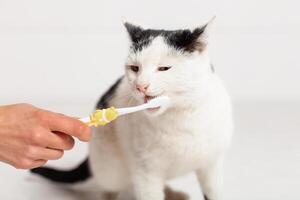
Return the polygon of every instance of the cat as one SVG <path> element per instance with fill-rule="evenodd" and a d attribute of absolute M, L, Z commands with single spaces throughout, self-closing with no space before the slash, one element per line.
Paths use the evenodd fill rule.
<path fill-rule="evenodd" d="M 222 82 L 212 68 L 208 53 L 209 37 L 213 20 L 211 20 L 206 24 L 195 29 L 169 30 L 148 29 L 126 22 L 124 24 L 129 36 L 130 44 L 129 52 L 125 65 L 125 74 L 105 93 L 97 104 L 97 108 L 106 108 L 110 106 L 121 107 L 137 105 L 148 101 L 158 96 L 164 95 L 170 98 L 170 104 L 166 109 L 161 108 L 151 109 L 121 117 L 104 127 L 93 128 L 93 137 L 89 145 L 89 158 L 72 171 L 61 171 L 44 167 L 31 170 L 34 172 L 57 182 L 73 183 L 86 180 L 92 175 L 98 183 L 99 190 L 111 195 L 103 196 L 107 199 L 116 199 L 118 193 L 125 190 L 132 192 L 136 200 L 163 200 L 169 198 L 165 189 L 165 181 L 190 172 L 195 171 L 202 189 L 205 200 L 222 200 L 222 171 L 225 152 L 230 145 L 233 129 L 232 111 L 230 98 Z"/>

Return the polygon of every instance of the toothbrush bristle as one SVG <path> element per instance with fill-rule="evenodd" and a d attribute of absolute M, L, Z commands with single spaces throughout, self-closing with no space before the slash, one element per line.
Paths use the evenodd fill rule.
<path fill-rule="evenodd" d="M 157 97 L 156 97 L 152 99 L 148 102 L 149 107 L 152 108 L 157 108 L 159 107 L 166 106 L 168 105 L 170 101 L 168 97 L 166 96 L 159 96 Z"/>

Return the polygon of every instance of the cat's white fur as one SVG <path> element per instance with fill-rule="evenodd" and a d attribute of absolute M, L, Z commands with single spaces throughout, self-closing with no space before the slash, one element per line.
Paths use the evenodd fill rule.
<path fill-rule="evenodd" d="M 222 169 L 224 154 L 230 143 L 233 128 L 230 99 L 222 83 L 217 75 L 211 71 L 210 61 L 207 50 L 190 54 L 179 52 L 167 45 L 161 37 L 156 37 L 148 47 L 138 53 L 131 52 L 126 62 L 130 65 L 140 65 L 140 71 L 136 73 L 127 68 L 125 77 L 118 88 L 115 95 L 108 104 L 118 107 L 124 107 L 143 103 L 143 94 L 136 89 L 136 84 L 150 84 L 147 90 L 147 95 L 167 95 L 171 101 L 170 107 L 163 111 L 154 112 L 146 111 L 123 116 L 105 127 L 95 128 L 90 146 L 90 161 L 93 174 L 96 178 L 98 185 L 102 191 L 117 192 L 127 190 L 131 190 L 137 200 L 163 200 L 165 183 L 167 180 L 192 171 L 196 172 L 204 194 L 209 200 L 220 200 L 222 196 Z M 157 66 L 173 66 L 169 71 L 157 71 Z"/>

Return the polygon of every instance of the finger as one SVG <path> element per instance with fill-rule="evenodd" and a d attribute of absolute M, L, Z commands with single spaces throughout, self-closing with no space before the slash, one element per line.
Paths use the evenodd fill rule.
<path fill-rule="evenodd" d="M 89 127 L 85 124 L 77 119 L 63 115 L 63 114 L 54 113 L 49 111 L 45 111 L 43 118 L 47 123 L 50 130 L 53 131 L 63 132 L 63 133 L 76 137 L 81 140 L 84 141 L 89 141 L 91 137 L 91 131 Z"/>
<path fill-rule="evenodd" d="M 70 136 L 66 134 L 55 131 L 50 133 L 52 137 L 52 138 L 48 143 L 47 147 L 54 149 L 65 150 L 69 150 L 73 148 L 75 142 L 73 138 Z"/>
<path fill-rule="evenodd" d="M 30 167 L 30 169 L 31 169 L 43 166 L 44 165 L 47 163 L 47 160 L 35 160 Z"/>
<path fill-rule="evenodd" d="M 60 150 L 47 148 L 37 147 L 31 147 L 31 152 L 28 156 L 28 158 L 35 160 L 55 160 L 59 159 L 63 156 L 64 152 L 65 151 Z"/>
<path fill-rule="evenodd" d="M 62 133 L 56 132 L 52 132 L 48 130 L 41 129 L 39 130 L 34 132 L 29 139 L 29 142 L 35 146 L 46 147 L 63 150 L 69 150 L 73 148 L 74 144 L 74 139 L 70 136 Z"/>

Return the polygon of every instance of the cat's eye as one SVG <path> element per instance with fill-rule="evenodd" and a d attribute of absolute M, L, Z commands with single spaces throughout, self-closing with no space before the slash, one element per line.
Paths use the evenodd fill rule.
<path fill-rule="evenodd" d="M 168 66 L 160 66 L 162 67 L 158 67 L 158 71 L 166 71 L 170 69 L 172 67 Z"/>
<path fill-rule="evenodd" d="M 139 66 L 133 65 L 129 65 L 129 68 L 134 72 L 138 72 L 139 70 Z"/>

